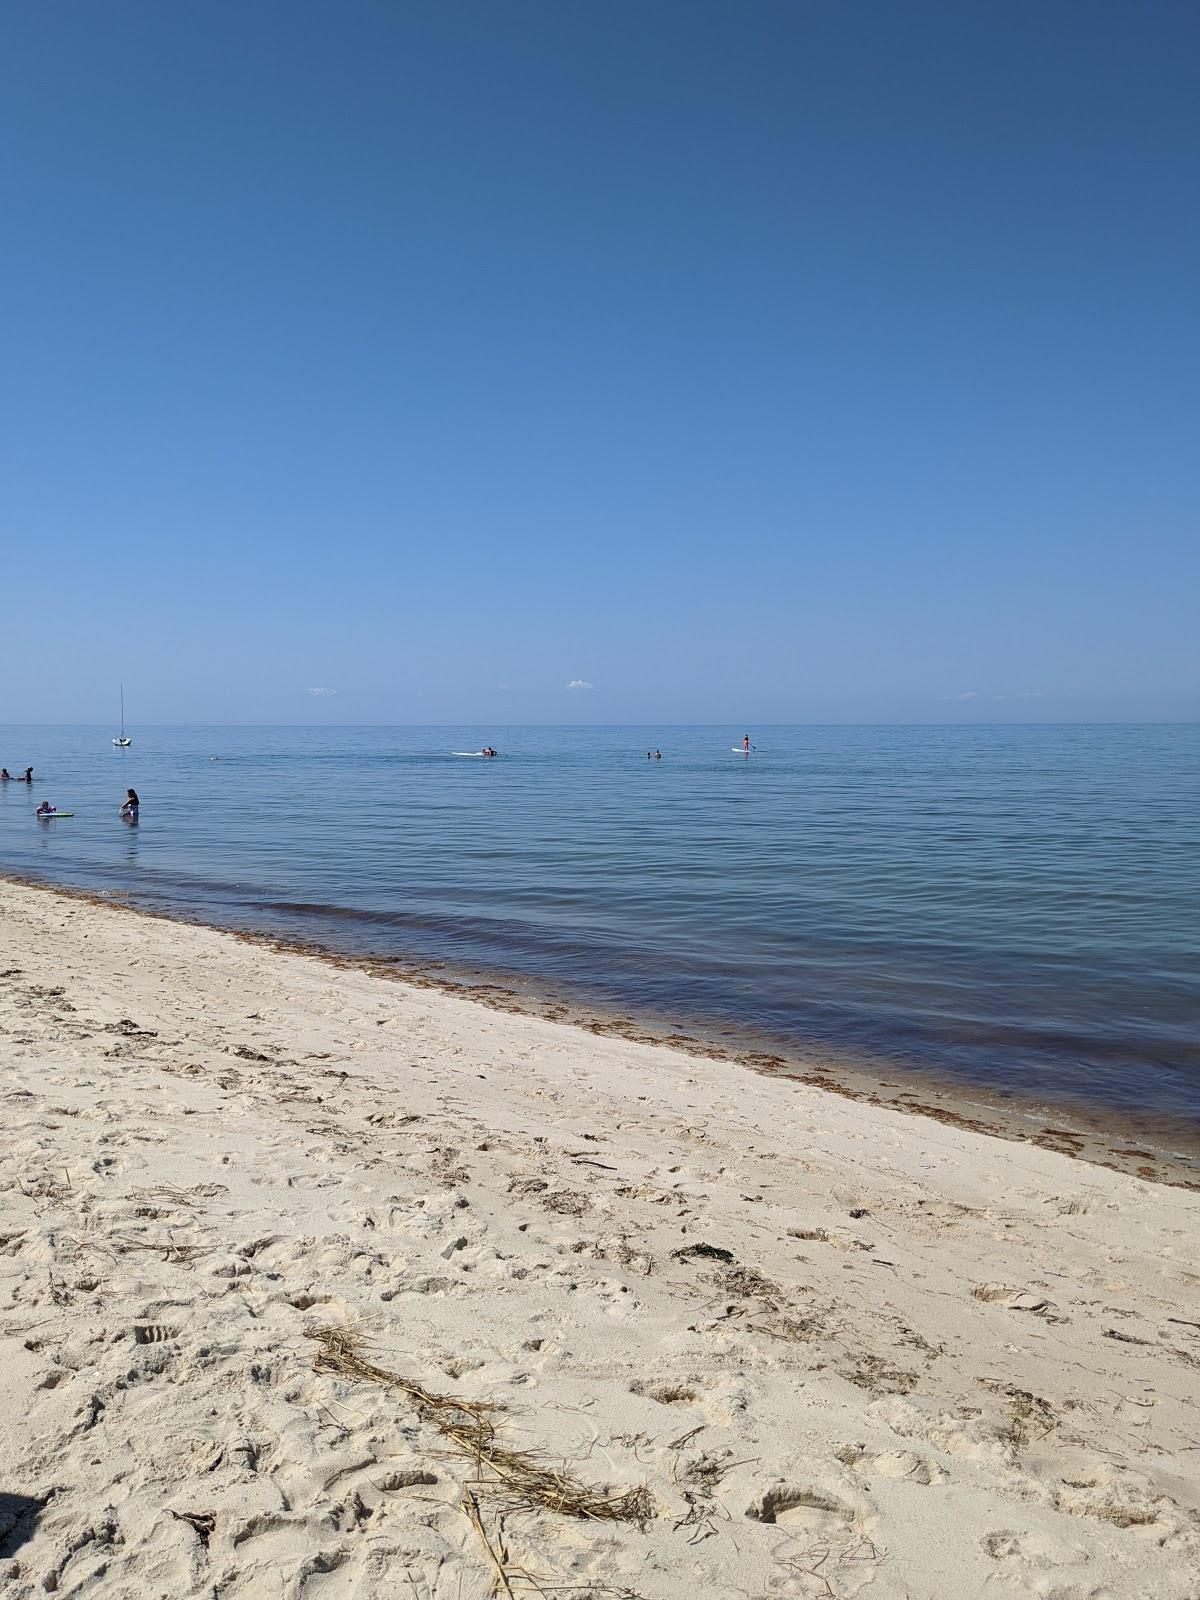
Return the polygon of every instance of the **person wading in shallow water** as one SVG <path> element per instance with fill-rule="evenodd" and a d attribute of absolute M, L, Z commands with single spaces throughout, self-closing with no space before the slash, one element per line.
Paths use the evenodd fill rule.
<path fill-rule="evenodd" d="M 137 792 L 131 787 L 127 792 L 127 797 L 120 809 L 121 816 L 131 818 L 137 818 L 140 804 Z"/>

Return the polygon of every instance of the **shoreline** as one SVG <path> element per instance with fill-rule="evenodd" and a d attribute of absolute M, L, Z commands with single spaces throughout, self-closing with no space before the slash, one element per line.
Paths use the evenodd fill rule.
<path fill-rule="evenodd" d="M 382 979 L 461 998 L 502 1013 L 540 1017 L 599 1036 L 666 1046 L 707 1060 L 720 1061 L 841 1096 L 1018 1143 L 1028 1143 L 1093 1164 L 1169 1186 L 1200 1190 L 1200 1131 L 1189 1121 L 1161 1116 L 1141 1120 L 1070 1101 L 1048 1103 L 1015 1089 L 997 1093 L 931 1068 L 824 1049 L 805 1056 L 764 1038 L 759 1046 L 721 1041 L 701 1031 L 687 1031 L 673 1020 L 628 1016 L 623 1007 L 602 1005 L 508 973 L 479 973 L 441 961 L 442 973 L 411 957 L 345 953 L 318 942 L 210 921 L 138 903 L 127 890 L 102 891 L 58 884 L 29 875 L 3 870 L 0 883 L 11 883 L 169 923 L 213 929 L 268 951 L 306 955 L 340 969 L 366 972 Z"/>
<path fill-rule="evenodd" d="M 58 1593 L 113 1600 L 140 1593 L 227 1600 L 483 1600 L 494 1591 L 667 1600 L 835 1594 L 838 1600 L 957 1600 L 976 1592 L 1192 1600 L 1200 1547 L 1200 1491 L 1189 1468 L 1200 1410 L 1200 1278 L 1192 1259 L 1200 1197 L 1072 1158 L 661 1045 L 600 1034 L 197 926 L 10 882 L 0 885 L 0 1026 L 6 1047 L 0 1126 L 0 1448 L 14 1465 L 0 1500 L 0 1579 L 16 1600 Z"/>

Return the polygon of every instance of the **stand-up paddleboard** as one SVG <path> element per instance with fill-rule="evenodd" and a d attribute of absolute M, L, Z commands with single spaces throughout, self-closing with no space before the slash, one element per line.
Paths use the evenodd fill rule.
<path fill-rule="evenodd" d="M 470 752 L 465 752 L 457 751 L 451 753 L 455 756 L 460 757 L 474 757 L 483 758 L 484 751 Z"/>
<path fill-rule="evenodd" d="M 74 816 L 74 813 L 58 810 L 48 812 L 35 812 L 35 817 L 39 820 L 52 820 L 58 818 L 69 818 Z"/>
<path fill-rule="evenodd" d="M 740 755 L 749 755 L 751 751 L 741 746 L 737 746 L 735 747 L 731 747 L 731 752 Z M 752 746 L 751 749 L 756 748 Z"/>

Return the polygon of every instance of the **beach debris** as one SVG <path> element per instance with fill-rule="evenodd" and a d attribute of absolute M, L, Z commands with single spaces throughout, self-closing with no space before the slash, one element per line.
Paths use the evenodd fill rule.
<path fill-rule="evenodd" d="M 701 1258 L 733 1264 L 734 1256 L 730 1250 L 703 1242 L 672 1251 L 673 1258 L 682 1261 L 686 1261 Z"/>
<path fill-rule="evenodd" d="M 851 1368 L 838 1368 L 842 1376 L 857 1387 L 878 1394 L 890 1393 L 909 1394 L 918 1383 L 918 1375 L 868 1351 L 859 1355 Z"/>
<path fill-rule="evenodd" d="M 545 1209 L 560 1215 L 581 1216 L 591 1209 L 591 1203 L 586 1195 L 567 1190 L 560 1190 L 544 1195 L 541 1202 Z"/>
<path fill-rule="evenodd" d="M 1014 1452 L 1019 1451 L 1032 1437 L 1043 1437 L 1054 1431 L 1058 1424 L 1058 1415 L 1050 1402 L 1028 1391 L 990 1379 L 980 1379 L 982 1386 L 1006 1400 L 1011 1408 L 1010 1420 L 999 1432 L 1000 1439 L 1011 1447 Z"/>
<path fill-rule="evenodd" d="M 471 1490 L 464 1490 L 461 1506 L 471 1523 L 483 1546 L 494 1572 L 492 1594 L 502 1593 L 516 1600 L 508 1569 L 509 1553 L 502 1531 L 498 1531 L 495 1544 L 490 1539 L 485 1528 L 477 1498 Z"/>
<path fill-rule="evenodd" d="M 857 1207 L 850 1210 L 848 1214 L 851 1219 L 858 1220 L 870 1216 L 871 1214 L 868 1208 L 862 1207 Z"/>
<path fill-rule="evenodd" d="M 534 1176 L 515 1176 L 509 1180 L 507 1192 L 521 1196 L 543 1192 L 549 1188 L 548 1182 L 544 1179 Z"/>
<path fill-rule="evenodd" d="M 857 1586 L 861 1581 L 861 1573 L 864 1566 L 881 1564 L 887 1560 L 887 1551 L 876 1545 L 872 1539 L 863 1536 L 847 1547 L 835 1550 L 825 1543 L 816 1543 L 794 1556 L 788 1557 L 784 1564 L 792 1572 L 823 1586 L 818 1590 L 809 1589 L 805 1591 L 837 1600 L 847 1591 L 841 1588 L 834 1588 L 830 1577 L 844 1576 L 848 1571 Z"/>
<path fill-rule="evenodd" d="M 179 1520 L 188 1523 L 196 1533 L 203 1548 L 207 1549 L 210 1538 L 216 1527 L 216 1517 L 214 1513 L 203 1511 L 180 1511 L 167 1507 L 169 1514 Z"/>
<path fill-rule="evenodd" d="M 1044 1316 L 1049 1320 L 1059 1320 L 1052 1315 L 1052 1302 L 1046 1297 L 1038 1294 L 1034 1291 L 1017 1289 L 1007 1285 L 996 1283 L 972 1284 L 971 1293 L 974 1298 L 985 1303 L 1001 1303 L 1006 1309 Z"/>
<path fill-rule="evenodd" d="M 543 1462 L 533 1452 L 509 1448 L 500 1440 L 496 1417 L 506 1409 L 499 1403 L 434 1394 L 415 1381 L 366 1360 L 362 1335 L 351 1328 L 329 1326 L 306 1329 L 306 1335 L 320 1347 L 314 1365 L 317 1371 L 374 1383 L 406 1395 L 421 1418 L 476 1467 L 475 1487 L 509 1491 L 518 1503 L 588 1520 L 631 1522 L 641 1527 L 655 1516 L 655 1508 L 645 1485 L 611 1491 L 594 1488 Z"/>

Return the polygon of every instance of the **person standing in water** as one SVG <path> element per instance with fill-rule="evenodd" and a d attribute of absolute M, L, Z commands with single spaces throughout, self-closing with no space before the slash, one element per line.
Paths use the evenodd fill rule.
<path fill-rule="evenodd" d="M 748 755 L 751 749 L 751 744 L 749 736 L 747 732 L 743 737 L 742 746 L 743 752 Z"/>
<path fill-rule="evenodd" d="M 31 784 L 33 780 L 33 771 L 32 767 L 27 767 L 21 780 L 28 784 Z"/>
<path fill-rule="evenodd" d="M 133 788 L 128 788 L 127 797 L 120 809 L 121 816 L 129 818 L 137 818 L 140 802 L 137 793 Z"/>

